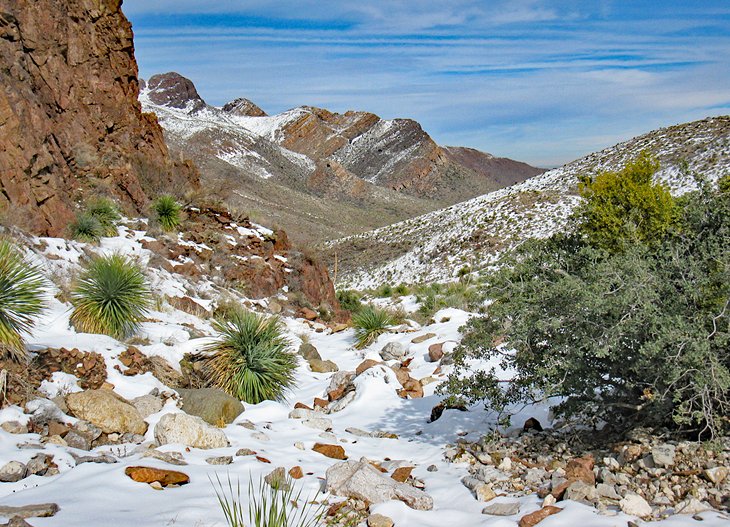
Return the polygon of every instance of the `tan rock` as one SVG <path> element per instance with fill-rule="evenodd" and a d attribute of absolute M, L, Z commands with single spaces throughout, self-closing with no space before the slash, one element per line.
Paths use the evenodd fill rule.
<path fill-rule="evenodd" d="M 144 434 L 147 429 L 147 425 L 136 408 L 110 390 L 101 389 L 99 390 L 88 390 L 67 395 L 65 400 L 68 407 L 75 417 L 89 422 L 97 426 L 105 433 L 123 433 Z"/>
<path fill-rule="evenodd" d="M 371 514 L 367 519 L 367 527 L 393 527 L 394 523 L 392 519 L 386 516 L 379 514 Z"/>
<path fill-rule="evenodd" d="M 436 337 L 436 333 L 428 333 L 423 335 L 416 337 L 411 340 L 411 343 L 416 344 L 418 344 L 430 339 Z"/>
<path fill-rule="evenodd" d="M 562 508 L 557 507 L 553 506 L 546 506 L 536 511 L 526 515 L 521 518 L 518 523 L 518 527 L 532 527 L 540 522 L 549 516 L 556 514 L 562 511 Z"/>

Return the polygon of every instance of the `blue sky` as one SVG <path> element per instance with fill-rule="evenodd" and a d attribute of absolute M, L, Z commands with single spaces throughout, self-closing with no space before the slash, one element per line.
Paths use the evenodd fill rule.
<path fill-rule="evenodd" d="M 386 118 L 404 117 L 417 119 L 439 144 L 468 146 L 542 166 L 555 166 L 661 126 L 730 113 L 730 1 L 726 0 L 555 0 L 448 0 L 272 1 L 126 0 L 122 8 L 134 25 L 136 53 L 142 77 L 174 70 L 192 79 L 205 101 L 219 106 L 237 97 L 247 97 L 272 114 L 300 105 L 320 106 L 334 111 L 367 110 Z"/>

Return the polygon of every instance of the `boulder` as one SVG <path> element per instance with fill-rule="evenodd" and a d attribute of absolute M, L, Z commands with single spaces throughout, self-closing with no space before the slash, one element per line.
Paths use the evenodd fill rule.
<path fill-rule="evenodd" d="M 316 347 L 308 342 L 303 342 L 299 348 L 298 352 L 305 360 L 310 361 L 313 359 L 322 360 L 322 359 Z"/>
<path fill-rule="evenodd" d="M 210 425 L 201 418 L 183 413 L 165 414 L 156 425 L 154 431 L 155 439 L 159 445 L 170 444 L 182 444 L 190 447 L 203 449 L 222 448 L 228 446 L 228 439 L 223 431 Z"/>
<path fill-rule="evenodd" d="M 335 464 L 326 471 L 326 490 L 338 496 L 353 498 L 377 504 L 393 500 L 400 500 L 410 507 L 417 510 L 431 510 L 433 506 L 433 499 L 426 493 L 407 484 L 398 482 L 382 473 L 366 460 L 359 461 L 347 461 Z"/>
<path fill-rule="evenodd" d="M 97 426 L 105 433 L 122 433 L 144 434 L 147 429 L 147 425 L 136 408 L 110 390 L 102 389 L 98 390 L 87 390 L 82 392 L 72 393 L 66 396 L 66 404 L 75 417 L 89 422 Z"/>
<path fill-rule="evenodd" d="M 216 388 L 201 388 L 199 389 L 176 389 L 180 395 L 183 411 L 189 415 L 200 417 L 209 424 L 216 425 L 223 423 L 229 424 L 244 411 L 244 407 L 241 401 L 221 390 Z"/>
<path fill-rule="evenodd" d="M 312 371 L 318 373 L 330 373 L 339 371 L 339 368 L 336 363 L 330 360 L 312 359 L 308 361 Z"/>
<path fill-rule="evenodd" d="M 381 350 L 380 353 L 381 358 L 386 361 L 393 360 L 402 360 L 406 355 L 407 351 L 405 347 L 399 342 L 395 341 L 387 343 Z"/>

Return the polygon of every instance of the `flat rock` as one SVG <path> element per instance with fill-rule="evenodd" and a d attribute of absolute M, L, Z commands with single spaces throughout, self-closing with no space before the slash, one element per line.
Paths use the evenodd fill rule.
<path fill-rule="evenodd" d="M 0 506 L 0 516 L 9 518 L 16 517 L 24 518 L 39 517 L 50 517 L 55 515 L 60 509 L 56 503 L 45 503 L 43 504 L 39 504 L 20 506 L 15 507 L 11 506 Z"/>
<path fill-rule="evenodd" d="M 396 481 L 381 472 L 366 460 L 359 461 L 347 461 L 335 464 L 326 471 L 326 490 L 338 496 L 348 497 L 366 501 L 372 504 L 377 504 L 392 500 L 402 501 L 412 508 L 418 510 L 431 510 L 433 506 L 433 499 L 426 493 L 407 484 Z"/>
<path fill-rule="evenodd" d="M 156 413 L 162 410 L 164 404 L 161 398 L 150 394 L 147 394 L 130 400 L 130 404 L 135 407 L 143 419 L 145 419 L 151 415 Z"/>
<path fill-rule="evenodd" d="M 358 365 L 355 371 L 355 375 L 359 375 L 365 371 L 381 363 L 375 360 L 371 359 L 366 359 Z"/>
<path fill-rule="evenodd" d="M 668 468 L 674 466 L 675 463 L 676 447 L 670 444 L 661 444 L 663 445 L 658 445 L 652 448 L 651 455 L 654 464 L 658 467 Z"/>
<path fill-rule="evenodd" d="M 143 458 L 151 458 L 160 460 L 169 464 L 180 466 L 184 466 L 188 464 L 184 459 L 182 453 L 173 451 L 171 452 L 165 452 L 155 449 L 146 450 L 142 455 Z"/>
<path fill-rule="evenodd" d="M 520 510 L 520 502 L 503 502 L 501 503 L 494 503 L 486 506 L 482 511 L 483 514 L 498 516 L 510 516 L 518 514 Z"/>
<path fill-rule="evenodd" d="M 0 428 L 5 431 L 12 434 L 23 434 L 28 433 L 28 427 L 24 424 L 17 421 L 7 421 L 0 424 Z"/>
<path fill-rule="evenodd" d="M 223 431 L 210 425 L 198 416 L 191 416 L 184 413 L 172 413 L 163 415 L 154 430 L 155 439 L 159 445 L 170 444 L 181 444 L 192 447 L 203 449 L 222 448 L 228 446 L 228 439 Z"/>
<path fill-rule="evenodd" d="M 303 425 L 313 429 L 316 429 L 326 431 L 332 430 L 332 422 L 330 419 L 322 417 L 318 417 L 311 419 L 304 419 L 301 421 Z"/>
<path fill-rule="evenodd" d="M 136 482 L 147 483 L 159 482 L 162 486 L 175 485 L 182 485 L 188 483 L 190 480 L 186 474 L 176 471 L 140 466 L 132 466 L 125 469 L 125 474 Z"/>
<path fill-rule="evenodd" d="M 316 443 L 312 448 L 312 450 L 332 459 L 344 460 L 348 458 L 343 447 L 339 445 L 327 444 L 320 443 Z"/>
<path fill-rule="evenodd" d="M 233 463 L 233 456 L 217 456 L 215 457 L 210 457 L 205 460 L 207 464 L 212 465 L 229 465 Z"/>
<path fill-rule="evenodd" d="M 320 373 L 330 373 L 339 371 L 339 368 L 336 363 L 330 360 L 312 359 L 308 361 L 310 367 L 313 372 Z"/>
<path fill-rule="evenodd" d="M 200 417 L 208 423 L 212 425 L 218 425 L 222 423 L 230 424 L 244 411 L 244 407 L 240 400 L 217 388 L 201 388 L 199 389 L 177 389 L 182 403 L 182 409 L 187 414 Z"/>
<path fill-rule="evenodd" d="M 631 493 L 627 493 L 619 502 L 619 506 L 622 512 L 630 516 L 647 517 L 652 514 L 652 509 L 648 502 L 642 497 L 637 494 Z"/>
<path fill-rule="evenodd" d="M 97 426 L 105 433 L 122 433 L 144 434 L 147 429 L 147 424 L 136 408 L 110 390 L 101 389 L 99 390 L 88 390 L 67 395 L 65 400 L 68 407 L 75 417 L 89 422 Z"/>
<path fill-rule="evenodd" d="M 411 343 L 415 344 L 419 344 L 437 336 L 436 335 L 435 333 L 426 333 L 426 334 L 419 336 L 416 337 L 411 340 Z"/>

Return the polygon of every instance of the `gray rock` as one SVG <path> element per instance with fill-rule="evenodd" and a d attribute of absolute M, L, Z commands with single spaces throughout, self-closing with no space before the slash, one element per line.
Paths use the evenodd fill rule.
<path fill-rule="evenodd" d="M 46 503 L 42 504 L 38 504 L 21 506 L 17 507 L 11 506 L 0 506 L 0 516 L 9 518 L 16 517 L 22 518 L 41 517 L 50 517 L 55 515 L 60 509 L 58 505 L 54 503 Z"/>
<path fill-rule="evenodd" d="M 149 394 L 132 399 L 130 402 L 138 411 L 143 419 L 145 419 L 151 415 L 161 411 L 164 405 L 163 401 L 159 397 Z"/>
<path fill-rule="evenodd" d="M 495 498 L 496 494 L 490 485 L 475 477 L 471 476 L 465 476 L 460 482 L 471 491 L 477 500 L 484 502 L 489 501 Z"/>
<path fill-rule="evenodd" d="M 588 503 L 591 504 L 598 500 L 599 495 L 595 487 L 582 481 L 575 481 L 569 485 L 565 492 L 564 499 Z"/>
<path fill-rule="evenodd" d="M 47 399 L 40 398 L 29 401 L 25 404 L 25 412 L 31 415 L 31 420 L 38 425 L 45 425 L 52 421 L 64 422 L 66 417 L 61 409 L 53 402 Z"/>
<path fill-rule="evenodd" d="M 79 420 L 66 435 L 64 439 L 69 447 L 76 448 L 82 450 L 91 450 L 94 441 L 100 437 L 102 432 L 100 428 L 92 424 L 85 421 Z"/>
<path fill-rule="evenodd" d="M 217 425 L 221 422 L 229 424 L 244 411 L 244 407 L 241 401 L 221 390 L 216 388 L 203 388 L 199 389 L 178 389 L 182 403 L 182 409 L 186 414 L 200 417 L 208 423 L 212 425 Z"/>
<path fill-rule="evenodd" d="M 339 496 L 348 497 L 366 501 L 372 504 L 377 504 L 392 500 L 400 500 L 410 507 L 417 510 L 431 510 L 433 506 L 433 499 L 426 493 L 407 484 L 398 482 L 380 472 L 366 460 L 359 461 L 345 461 L 331 466 L 326 473 L 326 487 L 327 491 Z"/>
<path fill-rule="evenodd" d="M 206 462 L 210 465 L 229 465 L 233 463 L 233 456 L 217 456 L 213 457 L 206 458 Z"/>
<path fill-rule="evenodd" d="M 659 467 L 668 468 L 674 466 L 675 462 L 676 446 L 669 444 L 665 444 L 652 447 L 651 456 L 655 465 Z"/>
<path fill-rule="evenodd" d="M 407 352 L 406 348 L 400 342 L 394 341 L 388 343 L 381 349 L 380 354 L 381 358 L 385 361 L 396 360 L 402 360 L 405 356 Z"/>
<path fill-rule="evenodd" d="M 270 437 L 266 434 L 263 432 L 252 432 L 251 437 L 260 441 L 270 441 Z"/>
<path fill-rule="evenodd" d="M 0 482 L 16 482 L 26 477 L 27 470 L 26 465 L 18 461 L 10 461 L 0 468 Z"/>
<path fill-rule="evenodd" d="M 290 412 L 288 417 L 292 419 L 316 419 L 322 416 L 322 412 L 318 412 L 314 410 L 310 410 L 306 408 L 295 408 Z"/>
<path fill-rule="evenodd" d="M 273 488 L 279 490 L 283 490 L 285 491 L 290 490 L 290 486 L 287 483 L 287 478 L 286 471 L 284 467 L 278 467 L 264 477 L 264 481 Z"/>
<path fill-rule="evenodd" d="M 319 430 L 328 431 L 332 429 L 332 422 L 330 419 L 322 417 L 310 419 L 303 419 L 302 424 L 310 428 Z"/>
<path fill-rule="evenodd" d="M 534 487 L 539 487 L 548 478 L 548 474 L 546 470 L 539 468 L 533 468 L 527 470 L 523 477 L 525 484 Z"/>
<path fill-rule="evenodd" d="M 356 375 L 354 371 L 343 370 L 337 372 L 330 378 L 330 382 L 326 391 L 328 392 L 335 391 L 339 389 L 346 391 L 352 385 L 352 381 Z"/>
<path fill-rule="evenodd" d="M 318 351 L 315 346 L 310 343 L 306 342 L 302 343 L 298 351 L 298 352 L 305 360 L 310 361 L 313 359 L 319 360 L 321 361 L 322 359 Z"/>
<path fill-rule="evenodd" d="M 246 448 L 242 448 L 237 451 L 235 455 L 238 456 L 247 456 L 254 455 L 257 453 L 256 452 L 250 449 Z"/>
<path fill-rule="evenodd" d="M 54 456 L 42 453 L 38 453 L 30 459 L 26 465 L 27 474 L 28 476 L 33 475 L 43 476 L 47 474 L 53 463 L 53 457 Z"/>
<path fill-rule="evenodd" d="M 144 434 L 147 429 L 147 425 L 137 409 L 111 390 L 102 389 L 98 390 L 87 390 L 82 392 L 72 393 L 66 396 L 66 404 L 75 417 L 89 422 L 99 427 L 105 433 L 127 433 Z"/>
<path fill-rule="evenodd" d="M 182 413 L 172 413 L 163 415 L 154 430 L 155 439 L 159 445 L 170 444 L 179 444 L 202 449 L 222 448 L 228 446 L 228 439 L 223 431 L 208 424 L 202 418 Z"/>
<path fill-rule="evenodd" d="M 437 466 L 432 464 L 433 465 L 429 465 L 426 470 L 429 472 L 436 472 L 438 471 L 438 467 Z"/>
<path fill-rule="evenodd" d="M 183 466 L 188 464 L 184 459 L 182 453 L 174 451 L 169 452 L 165 452 L 154 449 L 149 449 L 143 453 L 142 458 L 151 458 L 160 460 L 169 464 Z"/>
<path fill-rule="evenodd" d="M 482 510 L 482 514 L 485 514 L 497 516 L 510 516 L 518 514 L 520 510 L 520 506 L 519 502 L 504 502 L 500 503 L 496 503 L 488 505 Z"/>
<path fill-rule="evenodd" d="M 607 499 L 619 501 L 621 497 L 616 491 L 614 486 L 606 483 L 600 483 L 596 485 L 596 491 L 599 496 Z"/>
<path fill-rule="evenodd" d="M 312 359 L 308 361 L 310 367 L 313 372 L 320 373 L 330 373 L 339 371 L 339 368 L 336 363 L 330 360 Z"/>
<path fill-rule="evenodd" d="M 712 507 L 710 505 L 695 498 L 690 498 L 681 502 L 676 505 L 675 510 L 677 514 L 685 514 L 692 515 L 700 513 L 705 511 L 712 510 Z"/>
<path fill-rule="evenodd" d="M 707 469 L 704 472 L 705 477 L 711 482 L 717 485 L 721 484 L 728 476 L 730 473 L 730 469 L 724 466 L 720 466 Z"/>
<path fill-rule="evenodd" d="M 101 453 L 97 455 L 89 456 L 79 456 L 71 452 L 71 455 L 74 459 L 77 465 L 87 463 L 108 464 L 112 464 L 117 463 L 117 459 L 109 454 L 105 453 Z"/>

